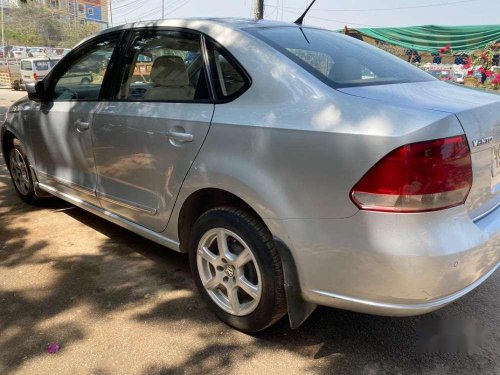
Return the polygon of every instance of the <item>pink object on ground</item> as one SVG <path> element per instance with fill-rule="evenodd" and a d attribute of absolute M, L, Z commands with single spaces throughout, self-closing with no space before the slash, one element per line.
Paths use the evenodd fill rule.
<path fill-rule="evenodd" d="M 50 343 L 49 345 L 48 343 L 47 349 L 48 353 L 49 353 L 53 354 L 58 352 L 60 350 L 60 346 L 56 343 Z"/>

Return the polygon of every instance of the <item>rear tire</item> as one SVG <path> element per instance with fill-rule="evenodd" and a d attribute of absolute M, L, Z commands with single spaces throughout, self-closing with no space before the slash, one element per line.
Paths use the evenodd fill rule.
<path fill-rule="evenodd" d="M 23 144 L 17 139 L 13 139 L 11 146 L 8 150 L 7 157 L 9 161 L 8 165 L 10 174 L 13 182 L 14 187 L 17 193 L 24 202 L 33 205 L 34 205 L 41 200 L 35 194 L 34 183 L 29 163 Z"/>
<path fill-rule="evenodd" d="M 201 215 L 192 228 L 189 249 L 190 264 L 195 283 L 201 295 L 212 311 L 225 323 L 243 332 L 256 332 L 267 328 L 286 314 L 286 302 L 284 288 L 283 272 L 280 259 L 271 234 L 261 221 L 242 209 L 231 207 L 218 207 L 210 210 Z"/>

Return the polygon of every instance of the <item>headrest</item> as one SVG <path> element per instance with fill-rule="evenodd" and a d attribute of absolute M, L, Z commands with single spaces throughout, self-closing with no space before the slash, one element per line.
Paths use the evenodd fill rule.
<path fill-rule="evenodd" d="M 347 57 L 342 59 L 336 60 L 332 68 L 332 72 L 330 73 L 330 77 L 333 81 L 338 82 L 357 80 L 362 79 L 361 66 L 358 60 L 351 57 Z"/>
<path fill-rule="evenodd" d="M 189 85 L 189 78 L 187 69 L 182 58 L 178 56 L 173 56 L 168 55 L 164 56 L 161 56 L 155 59 L 151 70 L 150 77 L 153 83 L 162 86 L 184 86 Z"/>

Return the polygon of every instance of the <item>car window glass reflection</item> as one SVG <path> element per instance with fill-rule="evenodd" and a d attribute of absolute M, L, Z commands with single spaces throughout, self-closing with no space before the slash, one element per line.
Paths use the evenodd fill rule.
<path fill-rule="evenodd" d="M 389 54 L 365 43 L 361 43 L 353 38 L 347 38 L 337 33 L 318 29 L 279 27 L 277 28 L 264 28 L 256 30 L 250 32 L 290 58 L 322 81 L 335 88 L 381 84 L 428 81 L 432 79 L 429 75 L 419 69 L 408 64 L 399 58 Z"/>
<path fill-rule="evenodd" d="M 116 43 L 113 41 L 106 41 L 96 45 L 89 51 L 72 63 L 68 70 L 60 77 L 56 84 L 54 91 L 54 100 L 98 100 L 99 94 L 104 77 Z"/>

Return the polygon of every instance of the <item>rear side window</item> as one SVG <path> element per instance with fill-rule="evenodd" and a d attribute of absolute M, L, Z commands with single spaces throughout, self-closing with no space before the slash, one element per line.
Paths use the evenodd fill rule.
<path fill-rule="evenodd" d="M 30 61 L 21 61 L 21 69 L 24 70 L 30 70 L 31 72 L 32 68 L 32 62 Z"/>
<path fill-rule="evenodd" d="M 249 83 L 243 71 L 229 55 L 226 51 L 220 48 L 207 40 L 208 54 L 209 54 L 210 66 L 212 80 L 216 94 L 219 99 L 230 99 L 237 96 L 248 87 Z"/>
<path fill-rule="evenodd" d="M 334 88 L 357 86 L 426 81 L 433 80 L 431 76 L 401 59 L 368 44 L 332 31 L 311 28 L 289 27 L 275 27 L 273 28 L 257 28 L 247 29 L 248 32 L 256 36 L 285 55 L 322 81 Z"/>

